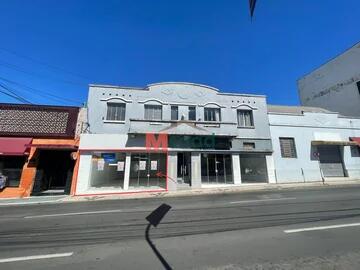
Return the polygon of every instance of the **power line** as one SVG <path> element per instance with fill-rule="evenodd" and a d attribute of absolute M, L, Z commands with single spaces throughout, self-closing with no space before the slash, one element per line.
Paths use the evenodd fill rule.
<path fill-rule="evenodd" d="M 48 67 L 54 69 L 67 73 L 71 75 L 76 76 L 83 79 L 88 80 L 86 81 L 90 80 L 90 79 L 83 75 L 70 71 L 67 70 L 61 67 L 56 66 L 52 64 L 47 63 L 22 54 L 20 54 L 11 50 L 6 49 L 4 48 L 0 48 L 0 50 L 4 51 L 13 55 L 26 59 L 31 61 Z"/>
<path fill-rule="evenodd" d="M 14 91 L 10 89 L 6 86 L 0 83 L 0 87 L 1 87 L 7 91 L 11 93 L 11 94 L 8 93 L 0 89 L 0 92 L 17 100 L 23 103 L 32 104 L 32 103 L 19 95 Z"/>
<path fill-rule="evenodd" d="M 39 74 L 27 71 L 16 65 L 14 65 L 4 61 L 0 61 L 0 65 L 4 66 L 4 67 L 12 69 L 29 75 L 34 77 L 38 77 L 43 79 L 43 76 Z M 59 79 L 51 77 L 49 78 L 57 81 L 61 81 L 63 83 L 72 84 L 78 86 L 83 86 L 86 84 L 83 84 L 71 81 Z"/>
<path fill-rule="evenodd" d="M 31 102 L 18 94 L 15 90 L 12 89 L 8 86 L 0 83 L 0 87 L 1 87 L 9 92 L 13 95 L 17 97 L 20 100 L 25 103 L 27 103 L 31 104 Z"/>
<path fill-rule="evenodd" d="M 39 96 L 54 100 L 58 102 L 60 101 L 63 104 L 67 104 L 63 101 L 65 101 L 77 104 L 83 104 L 83 102 L 80 102 L 80 101 L 62 97 L 49 93 L 45 91 L 40 90 L 36 88 L 31 87 L 27 85 L 20 83 L 1 77 L 0 76 L 0 80 L 2 80 L 9 83 L 23 87 L 22 90 L 30 92 Z M 23 88 L 27 88 L 28 89 L 25 89 Z"/>

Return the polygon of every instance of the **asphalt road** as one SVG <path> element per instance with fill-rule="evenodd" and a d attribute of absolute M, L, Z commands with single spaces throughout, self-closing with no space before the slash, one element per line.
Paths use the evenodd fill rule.
<path fill-rule="evenodd" d="M 151 211 L 163 203 L 169 204 L 172 208 L 157 228 L 151 228 L 150 237 L 163 257 L 173 269 L 359 269 L 360 261 L 360 186 L 347 186 L 345 187 L 323 187 L 281 191 L 269 191 L 195 196 L 189 197 L 100 201 L 0 207 L 0 269 L 154 269 L 165 269 L 145 240 L 145 230 L 148 223 L 145 218 Z"/>

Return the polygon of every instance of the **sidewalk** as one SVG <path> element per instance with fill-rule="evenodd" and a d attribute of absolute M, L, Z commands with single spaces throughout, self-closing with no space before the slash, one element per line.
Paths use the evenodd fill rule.
<path fill-rule="evenodd" d="M 39 204 L 52 203 L 56 203 L 64 201 L 64 199 L 70 196 L 62 195 L 60 196 L 46 196 L 36 197 L 20 198 L 16 198 L 0 199 L 0 206 L 19 205 L 24 205 Z"/>
<path fill-rule="evenodd" d="M 239 193 L 245 192 L 264 191 L 278 191 L 289 190 L 302 189 L 312 187 L 330 187 L 343 186 L 360 185 L 360 178 L 359 180 L 337 181 L 330 181 L 323 184 L 322 182 L 300 183 L 272 184 L 243 184 L 238 186 L 224 187 L 226 186 L 218 187 L 210 186 L 199 189 L 181 190 L 176 191 L 144 193 L 139 193 L 108 195 L 76 196 L 64 198 L 64 201 L 85 201 L 108 200 L 138 199 L 145 198 L 154 198 L 177 197 L 193 196 L 202 195 L 216 194 Z"/>
<path fill-rule="evenodd" d="M 177 191 L 161 192 L 137 193 L 133 193 L 109 195 L 70 196 L 65 195 L 51 196 L 46 196 L 25 198 L 7 199 L 0 199 L 0 206 L 38 204 L 43 204 L 67 202 L 80 202 L 87 201 L 110 200 L 138 199 L 145 198 L 154 198 L 177 197 L 193 196 L 200 195 L 221 194 L 238 193 L 260 191 L 276 191 L 293 190 L 314 187 L 328 187 L 360 185 L 360 178 L 359 180 L 339 181 L 330 181 L 323 184 L 322 182 L 304 183 L 269 184 L 244 184 L 237 186 L 233 186 L 229 187 L 225 186 L 219 187 L 214 186 L 204 187 L 200 189 L 181 190 Z"/>

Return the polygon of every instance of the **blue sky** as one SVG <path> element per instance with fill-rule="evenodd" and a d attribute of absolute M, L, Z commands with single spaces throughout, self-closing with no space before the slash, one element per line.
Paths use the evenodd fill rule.
<path fill-rule="evenodd" d="M 258 0 L 254 20 L 249 19 L 248 0 L 119 0 L 115 1 L 67 0 L 58 1 L 52 0 L 37 1 L 1 0 L 0 33 L 0 84 L 4 85 L 34 103 L 78 105 L 74 102 L 86 101 L 88 83 L 95 83 L 142 87 L 154 82 L 169 81 L 184 81 L 201 83 L 216 87 L 226 92 L 266 94 L 270 104 L 298 104 L 296 80 L 360 40 L 360 2 L 356 0 Z M 1 93 L 0 102 L 16 102 Z"/>

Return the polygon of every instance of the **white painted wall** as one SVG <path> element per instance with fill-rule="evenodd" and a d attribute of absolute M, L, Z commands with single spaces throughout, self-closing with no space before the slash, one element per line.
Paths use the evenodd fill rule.
<path fill-rule="evenodd" d="M 298 87 L 301 103 L 303 106 L 310 106 L 321 107 L 329 110 L 338 112 L 344 115 L 360 117 L 360 94 L 356 84 L 357 81 L 360 81 L 360 42 L 348 50 L 301 78 L 298 82 Z"/>
<path fill-rule="evenodd" d="M 270 129 L 274 153 L 273 154 L 277 183 L 321 181 L 321 177 L 319 165 L 317 158 L 313 154 L 317 149 L 311 146 L 311 141 L 320 139 L 335 140 L 340 139 L 344 141 L 349 141 L 349 137 L 360 137 L 360 119 L 350 118 L 341 118 L 336 114 L 314 113 L 305 113 L 302 115 L 279 114 L 269 113 Z M 360 177 L 360 157 L 351 154 L 350 146 L 344 146 L 344 155 L 343 157 L 345 168 L 348 172 L 350 178 L 355 178 Z M 282 158 L 280 148 L 279 137 L 291 137 L 295 139 L 297 158 Z"/>

